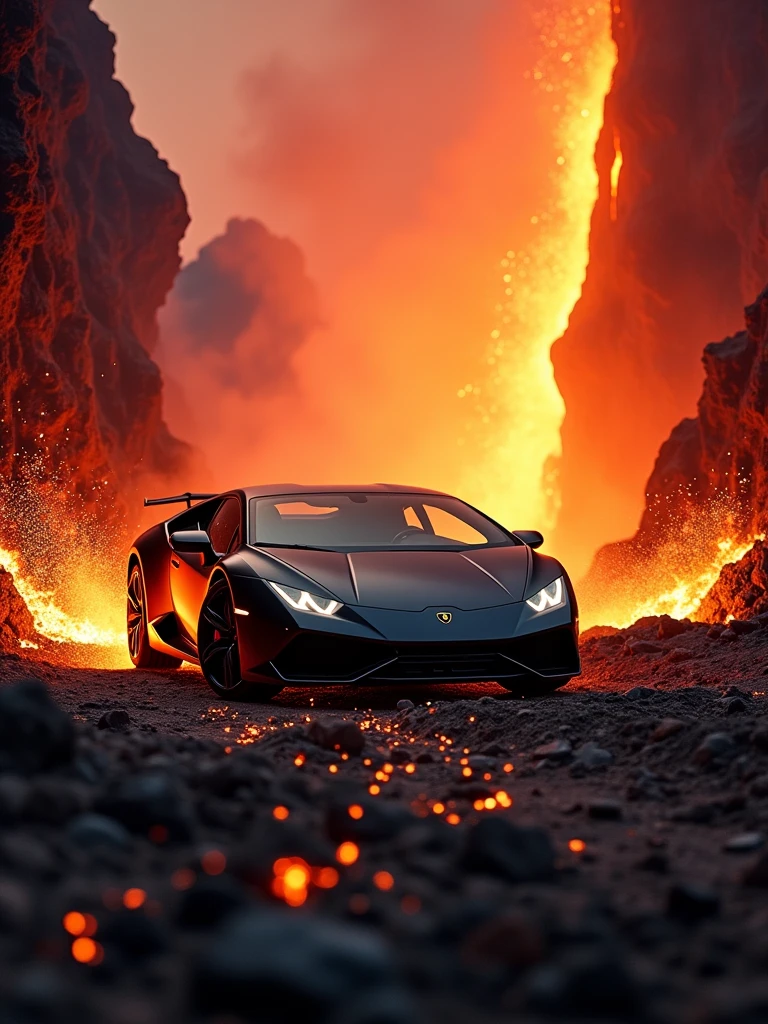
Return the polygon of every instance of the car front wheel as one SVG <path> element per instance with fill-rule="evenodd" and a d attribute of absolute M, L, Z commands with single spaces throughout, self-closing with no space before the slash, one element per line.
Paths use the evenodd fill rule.
<path fill-rule="evenodd" d="M 281 685 L 256 684 L 242 680 L 234 605 L 227 580 L 220 576 L 211 586 L 202 605 L 198 629 L 198 650 L 201 669 L 211 688 L 220 696 L 230 700 L 242 700 L 258 702 L 268 701 L 283 689 Z"/>

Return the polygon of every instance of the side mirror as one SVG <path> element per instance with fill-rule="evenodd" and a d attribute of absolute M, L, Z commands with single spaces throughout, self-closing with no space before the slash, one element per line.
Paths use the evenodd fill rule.
<path fill-rule="evenodd" d="M 514 531 L 514 535 L 525 544 L 533 549 L 541 547 L 544 543 L 544 537 L 540 532 L 532 530 L 520 530 Z"/>
<path fill-rule="evenodd" d="M 205 557 L 211 556 L 213 552 L 210 540 L 206 532 L 201 530 L 183 530 L 172 533 L 169 538 L 171 547 L 175 552 L 184 553 L 196 553 L 201 554 Z"/>

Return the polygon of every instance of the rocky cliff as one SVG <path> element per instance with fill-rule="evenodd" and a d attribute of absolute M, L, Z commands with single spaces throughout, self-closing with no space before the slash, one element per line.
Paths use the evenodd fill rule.
<path fill-rule="evenodd" d="M 593 618 L 597 607 L 610 616 L 611 607 L 626 607 L 630 591 L 652 611 L 655 596 L 678 589 L 678 598 L 704 596 L 709 584 L 715 584 L 700 605 L 686 609 L 702 620 L 722 622 L 731 616 L 742 618 L 768 610 L 768 584 L 766 548 L 759 540 L 740 562 L 738 557 L 756 537 L 768 533 L 768 287 L 746 310 L 746 330 L 705 347 L 703 358 L 705 378 L 696 417 L 682 420 L 662 445 L 646 487 L 646 505 L 637 533 L 629 540 L 601 548 L 584 583 L 583 592 Z M 720 576 L 707 577 L 718 562 L 725 565 Z M 679 589 L 682 582 L 687 588 L 684 595 Z"/>
<path fill-rule="evenodd" d="M 114 76 L 113 35 L 89 8 L 89 0 L 11 0 L 3 5 L 0 41 L 0 478 L 9 486 L 34 478 L 46 504 L 70 495 L 91 506 L 110 507 L 141 473 L 171 469 L 184 459 L 186 448 L 171 437 L 161 418 L 161 376 L 150 355 L 157 334 L 156 315 L 179 267 L 178 244 L 189 221 L 180 182 L 148 141 L 137 136 L 131 127 L 132 101 Z"/>
<path fill-rule="evenodd" d="M 567 408 L 562 434 L 560 548 L 586 559 L 600 542 L 630 535 L 637 527 L 648 469 L 672 425 L 693 412 L 701 384 L 700 354 L 703 343 L 734 331 L 742 309 L 768 280 L 768 8 L 764 0 L 625 0 L 614 5 L 614 34 L 618 49 L 618 63 L 597 153 L 601 192 L 592 221 L 589 268 L 583 292 L 567 332 L 553 350 L 556 377 Z M 718 362 L 741 358 L 736 351 L 726 357 L 728 346 L 707 358 Z"/>

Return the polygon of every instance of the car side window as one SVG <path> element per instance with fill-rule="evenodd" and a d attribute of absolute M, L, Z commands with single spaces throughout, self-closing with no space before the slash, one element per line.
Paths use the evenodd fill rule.
<path fill-rule="evenodd" d="M 239 535 L 241 523 L 241 512 L 239 500 L 233 496 L 225 500 L 212 519 L 207 532 L 215 553 L 220 556 L 227 554 L 233 547 Z"/>

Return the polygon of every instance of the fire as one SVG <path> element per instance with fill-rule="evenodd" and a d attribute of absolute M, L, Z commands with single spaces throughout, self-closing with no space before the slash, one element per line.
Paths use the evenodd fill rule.
<path fill-rule="evenodd" d="M 618 195 L 620 178 L 624 160 L 621 145 L 619 133 L 615 130 L 614 135 L 614 150 L 615 154 L 610 176 L 611 194 L 610 216 L 612 221 L 616 222 L 618 215 Z"/>
<path fill-rule="evenodd" d="M 65 611 L 57 602 L 55 592 L 38 589 L 22 570 L 19 554 L 0 547 L 0 563 L 13 577 L 16 588 L 33 617 L 36 630 L 41 636 L 58 643 L 74 643 L 108 647 L 115 646 L 125 647 L 125 635 L 117 630 L 96 625 L 90 618 L 77 618 Z"/>
<path fill-rule="evenodd" d="M 640 586 L 636 578 L 628 589 L 634 592 L 632 596 L 612 600 L 610 610 L 591 608 L 583 618 L 585 627 L 598 624 L 626 628 L 642 617 L 666 614 L 678 619 L 696 619 L 698 610 L 705 596 L 717 581 L 724 566 L 741 560 L 758 540 L 765 539 L 761 533 L 743 542 L 732 537 L 724 537 L 716 541 L 713 552 L 707 555 L 688 549 L 689 564 L 682 568 L 670 569 L 667 559 L 670 551 L 663 546 L 656 555 L 653 565 L 644 572 L 646 596 L 638 599 L 636 595 Z"/>
<path fill-rule="evenodd" d="M 605 0 L 574 4 L 569 1 L 549 3 L 531 13 L 540 34 L 541 56 L 527 74 L 558 117 L 552 145 L 551 186 L 546 204 L 530 213 L 531 239 L 513 244 L 500 261 L 501 293 L 486 359 L 488 374 L 486 381 L 474 381 L 459 388 L 458 397 L 475 405 L 464 446 L 474 452 L 465 490 L 473 501 L 504 522 L 527 519 L 547 528 L 556 521 L 557 495 L 553 480 L 547 478 L 547 467 L 560 451 L 559 431 L 565 409 L 554 379 L 550 355 L 551 343 L 565 331 L 571 311 L 580 295 L 589 257 L 588 242 L 590 219 L 599 191 L 594 151 L 603 120 L 603 106 L 617 58 L 611 31 L 611 4 Z M 516 491 L 508 485 L 514 478 Z"/>

